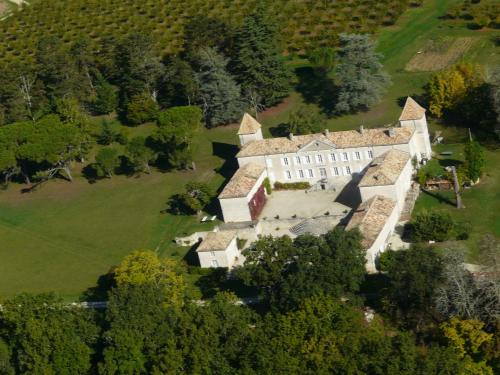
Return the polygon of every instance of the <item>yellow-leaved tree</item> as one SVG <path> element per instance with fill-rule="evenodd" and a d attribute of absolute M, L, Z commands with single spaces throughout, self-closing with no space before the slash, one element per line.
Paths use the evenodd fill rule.
<path fill-rule="evenodd" d="M 493 375 L 493 370 L 487 363 L 487 357 L 488 347 L 493 343 L 493 335 L 483 331 L 484 323 L 478 320 L 461 320 L 456 317 L 454 317 L 448 321 L 442 324 L 441 327 L 443 334 L 450 344 L 464 360 L 467 374 L 488 375 Z"/>
<path fill-rule="evenodd" d="M 170 259 L 159 259 L 157 254 L 153 251 L 149 250 L 138 250 L 125 257 L 115 271 L 115 279 L 117 286 L 128 285 L 138 285 L 151 284 L 163 289 L 165 294 L 165 304 L 173 306 L 182 306 L 185 297 L 186 287 L 182 274 L 182 266 L 174 260 Z"/>
<path fill-rule="evenodd" d="M 427 86 L 427 95 L 429 99 L 429 109 L 433 115 L 441 118 L 446 110 L 453 110 L 456 106 L 460 105 L 471 91 L 484 83 L 484 74 L 482 69 L 478 64 L 464 63 L 459 63 L 446 70 L 437 73 L 432 76 Z"/>

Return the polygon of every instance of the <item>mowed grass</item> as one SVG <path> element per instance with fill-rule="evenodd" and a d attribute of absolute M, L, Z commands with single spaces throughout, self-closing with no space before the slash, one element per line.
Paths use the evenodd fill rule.
<path fill-rule="evenodd" d="M 69 299 L 76 299 L 81 292 L 95 285 L 99 277 L 107 272 L 127 254 L 136 249 L 157 249 L 161 254 L 182 257 L 186 251 L 175 246 L 172 241 L 175 236 L 187 234 L 199 229 L 209 230 L 213 224 L 200 224 L 195 217 L 177 216 L 161 213 L 171 195 L 181 190 L 187 181 L 195 179 L 209 182 L 216 188 L 222 184 L 225 178 L 214 170 L 224 165 L 224 159 L 214 155 L 212 142 L 236 142 L 235 130 L 222 128 L 211 131 L 204 131 L 197 137 L 196 148 L 197 172 L 155 173 L 138 177 L 117 176 L 90 184 L 84 178 L 78 178 L 72 183 L 61 181 L 50 181 L 33 193 L 21 194 L 23 186 L 14 184 L 0 194 L 0 296 L 10 296 L 17 293 L 55 291 Z"/>
<path fill-rule="evenodd" d="M 237 125 L 199 132 L 194 145 L 197 171 L 160 173 L 135 177 L 117 176 L 90 184 L 77 172 L 75 182 L 50 181 L 33 193 L 23 195 L 20 191 L 24 186 L 13 184 L 5 191 L 0 191 L 0 298 L 23 292 L 55 291 L 69 300 L 78 298 L 87 288 L 95 286 L 97 280 L 131 251 L 142 248 L 157 250 L 161 256 L 184 257 L 188 249 L 177 247 L 173 242 L 174 237 L 201 229 L 208 230 L 212 224 L 200 224 L 196 218 L 161 213 L 169 197 L 182 189 L 185 183 L 193 179 L 208 182 L 217 190 L 233 173 Z M 416 52 L 424 46 L 427 40 L 438 33 L 465 36 L 472 34 L 481 39 L 467 52 L 465 59 L 491 65 L 498 57 L 493 55 L 496 50 L 491 41 L 493 31 L 480 32 L 468 30 L 461 24 L 440 20 L 447 6 L 457 0 L 428 0 L 423 7 L 409 10 L 395 26 L 385 29 L 377 36 L 380 50 L 384 55 L 385 68 L 391 74 L 393 82 L 380 104 L 375 106 L 368 112 L 330 119 L 328 125 L 333 130 L 356 129 L 359 125 L 378 126 L 396 122 L 401 110 L 399 99 L 408 95 L 419 94 L 430 73 L 422 72 L 405 72 L 404 67 Z M 500 161 L 497 153 L 488 152 L 488 175 L 479 186 L 464 193 L 464 199 L 467 209 L 457 214 L 466 217 L 475 214 L 474 227 L 478 234 L 492 232 L 499 236 L 497 218 L 498 206 L 483 220 L 485 208 L 498 204 L 498 175 L 494 168 Z M 296 91 L 283 104 L 264 113 L 258 120 L 263 123 L 267 136 L 271 127 L 288 120 L 289 112 L 304 99 Z M 441 130 L 447 141 L 463 139 L 463 129 L 431 123 L 431 130 Z M 441 204 L 423 195 L 417 204 L 417 209 L 434 206 L 452 211 L 454 207 Z M 150 124 L 131 129 L 131 135 L 149 135 L 155 127 Z"/>
<path fill-rule="evenodd" d="M 469 189 L 465 189 L 461 195 L 465 209 L 457 209 L 455 205 L 456 199 L 453 191 L 434 191 L 427 193 L 423 192 L 417 200 L 414 211 L 415 213 L 425 210 L 441 210 L 449 213 L 457 221 L 470 223 L 471 227 L 470 236 L 466 243 L 469 250 L 468 257 L 470 261 L 477 261 L 480 251 L 481 242 L 487 234 L 500 237 L 500 171 L 498 167 L 500 163 L 500 149 L 485 149 L 486 162 L 484 175 L 479 184 Z M 458 161 L 464 161 L 463 144 L 445 144 L 433 147 L 439 160 L 433 160 L 434 163 L 448 164 L 449 160 Z M 444 151 L 452 151 L 453 155 L 444 157 L 438 154 Z"/>

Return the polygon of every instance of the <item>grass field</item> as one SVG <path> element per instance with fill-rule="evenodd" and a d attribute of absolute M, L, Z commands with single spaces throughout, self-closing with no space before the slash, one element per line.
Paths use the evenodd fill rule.
<path fill-rule="evenodd" d="M 463 192 L 462 197 L 465 208 L 458 210 L 454 205 L 456 201 L 453 191 L 422 193 L 416 203 L 415 212 L 426 210 L 442 210 L 450 213 L 455 220 L 469 223 L 472 227 L 469 238 L 466 242 L 469 249 L 469 261 L 476 261 L 479 254 L 479 244 L 486 234 L 492 234 L 500 238 L 500 171 L 498 167 L 500 163 L 500 149 L 486 149 L 485 153 L 486 159 L 485 174 L 478 185 Z M 434 146 L 434 152 L 450 151 L 454 153 L 450 156 L 438 156 L 438 160 L 431 161 L 443 165 L 449 164 L 450 160 L 463 161 L 464 157 L 463 150 L 463 143 Z"/>
<path fill-rule="evenodd" d="M 202 228 L 208 229 L 211 224 L 201 224 L 193 217 L 180 217 L 160 213 L 169 197 L 182 188 L 185 182 L 194 179 L 210 182 L 214 188 L 219 188 L 232 173 L 234 146 L 237 142 L 236 125 L 203 131 L 196 137 L 195 154 L 197 172 L 155 173 L 137 178 L 118 176 L 91 184 L 76 173 L 77 177 L 73 183 L 52 180 L 33 193 L 25 194 L 20 193 L 23 186 L 13 184 L 5 191 L 0 191 L 0 296 L 7 296 L 24 291 L 37 292 L 54 290 L 68 299 L 76 299 L 86 289 L 95 285 L 98 279 L 132 250 L 139 248 L 157 249 L 161 255 L 182 258 L 188 249 L 176 247 L 172 242 L 173 237 Z M 449 34 L 454 37 L 474 36 L 480 39 L 467 51 L 464 58 L 490 65 L 498 61 L 492 39 L 495 31 L 471 31 L 457 21 L 443 21 L 439 18 L 454 0 L 427 0 L 424 7 L 412 9 L 405 13 L 397 24 L 380 32 L 378 38 L 386 69 L 391 74 L 393 82 L 381 103 L 365 113 L 331 119 L 328 126 L 336 130 L 357 128 L 361 124 L 368 126 L 388 124 L 398 119 L 401 109 L 399 99 L 409 94 L 419 94 L 430 73 L 424 72 L 407 72 L 404 68 L 417 51 L 423 48 L 431 36 Z M 498 235 L 498 208 L 483 215 L 484 207 L 490 207 L 493 199 L 498 203 L 499 176 L 494 167 L 500 162 L 498 153 L 488 152 L 488 175 L 479 187 L 466 192 L 463 197 L 467 208 L 456 215 L 474 216 L 474 225 L 479 234 L 492 231 Z M 268 135 L 271 127 L 286 120 L 292 107 L 304 99 L 299 93 L 295 93 L 278 107 L 267 112 L 260 118 Z M 462 140 L 465 130 L 431 123 L 432 130 L 441 129 L 447 142 Z M 417 204 L 417 209 L 436 206 L 452 211 L 453 207 L 449 207 L 430 197 L 423 196 Z M 152 130 L 151 124 L 132 129 L 133 133 L 146 134 Z M 478 242 L 472 237 L 471 244 Z"/>

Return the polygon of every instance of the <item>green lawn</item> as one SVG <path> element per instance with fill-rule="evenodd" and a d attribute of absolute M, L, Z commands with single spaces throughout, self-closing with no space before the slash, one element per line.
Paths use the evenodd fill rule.
<path fill-rule="evenodd" d="M 500 164 L 500 150 L 496 149 L 490 149 L 485 152 L 486 159 L 485 174 L 480 183 L 470 189 L 467 189 L 463 192 L 462 197 L 465 208 L 459 210 L 454 207 L 455 199 L 453 191 L 422 193 L 416 203 L 414 212 L 418 212 L 424 210 L 442 210 L 450 213 L 455 220 L 470 223 L 472 227 L 470 234 L 470 238 L 466 241 L 469 249 L 469 259 L 472 261 L 476 260 L 479 253 L 479 244 L 486 234 L 492 234 L 500 238 L 500 171 L 498 167 Z M 464 157 L 462 144 L 447 144 L 434 147 L 434 151 L 438 152 L 449 151 L 454 153 L 450 156 L 438 156 L 438 160 L 433 160 L 432 162 L 446 165 L 446 159 L 463 161 Z"/>
<path fill-rule="evenodd" d="M 75 299 L 82 291 L 96 283 L 99 276 L 104 274 L 132 250 L 141 248 L 158 249 L 160 253 L 182 257 L 187 250 L 177 248 L 171 241 L 177 235 L 189 234 L 196 229 L 210 229 L 212 224 L 199 224 L 195 218 L 162 214 L 169 196 L 180 190 L 188 180 L 197 179 L 211 182 L 214 187 L 219 187 L 225 178 L 213 170 L 224 164 L 222 157 L 212 155 L 212 142 L 236 142 L 235 129 L 220 128 L 212 131 L 202 131 L 196 142 L 198 172 L 155 173 L 137 178 L 120 176 L 90 184 L 84 178 L 78 178 L 72 183 L 61 181 L 51 181 L 32 193 L 22 194 L 20 185 L 11 185 L 7 191 L 0 192 L 0 296 L 6 296 L 25 291 L 38 292 L 55 290 L 65 297 Z"/>
<path fill-rule="evenodd" d="M 155 173 L 137 178 L 120 176 L 90 184 L 77 173 L 75 182 L 51 181 L 33 193 L 21 194 L 23 186 L 14 184 L 0 194 L 0 296 L 8 296 L 21 292 L 55 291 L 69 299 L 76 299 L 86 289 L 95 285 L 98 279 L 132 250 L 140 248 L 157 249 L 161 255 L 182 258 L 188 249 L 176 247 L 172 241 L 175 236 L 190 233 L 197 229 L 209 229 L 211 224 L 199 224 L 195 218 L 174 216 L 160 213 L 169 197 L 191 179 L 207 181 L 217 190 L 232 173 L 235 161 L 231 156 L 237 143 L 236 125 L 201 132 L 196 138 L 195 149 L 196 172 Z M 388 124 L 396 121 L 401 110 L 397 100 L 407 95 L 420 93 L 430 73 L 410 73 L 403 70 L 409 60 L 425 43 L 429 37 L 439 34 L 474 35 L 482 40 L 467 54 L 466 59 L 492 64 L 498 57 L 493 56 L 492 31 L 479 32 L 466 29 L 462 24 L 439 21 L 447 5 L 457 0 L 427 0 L 424 7 L 409 10 L 395 26 L 383 30 L 378 37 L 386 68 L 392 77 L 393 83 L 381 103 L 365 113 L 331 119 L 328 126 L 336 130 L 357 128 L 361 124 L 368 126 Z M 477 230 L 470 241 L 473 245 L 481 233 L 492 232 L 500 236 L 498 214 L 498 174 L 494 168 L 500 162 L 498 153 L 488 152 L 488 174 L 479 187 L 467 191 L 463 196 L 467 209 L 455 214 L 470 219 Z M 270 127 L 287 120 L 290 110 L 304 99 L 295 92 L 279 109 L 272 109 L 260 118 L 268 135 Z M 444 127 L 432 121 L 431 128 L 443 130 L 447 141 L 463 138 L 463 129 Z M 451 211 L 455 209 L 430 197 L 422 196 L 417 205 L 417 210 L 435 206 Z M 131 135 L 150 134 L 154 126 L 150 124 L 131 129 Z M 190 279 L 195 280 L 198 276 L 190 274 Z"/>

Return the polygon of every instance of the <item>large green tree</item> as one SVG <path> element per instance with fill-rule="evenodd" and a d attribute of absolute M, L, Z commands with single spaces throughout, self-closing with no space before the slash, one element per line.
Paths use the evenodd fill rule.
<path fill-rule="evenodd" d="M 115 51 L 115 68 L 116 66 L 115 78 L 120 89 L 120 104 L 124 110 L 133 96 L 140 95 L 147 95 L 155 102 L 158 92 L 158 81 L 162 73 L 163 68 L 159 58 L 153 48 L 153 41 L 150 36 L 140 33 L 133 33 L 126 36 L 120 41 L 118 46 Z"/>
<path fill-rule="evenodd" d="M 243 24 L 236 34 L 234 50 L 234 61 L 231 68 L 243 90 L 244 94 L 254 107 L 260 103 L 266 106 L 275 105 L 290 93 L 292 76 L 285 64 L 277 38 L 277 31 L 269 15 L 262 14 L 261 9 L 246 17 Z"/>
<path fill-rule="evenodd" d="M 202 113 L 199 107 L 191 106 L 183 106 L 179 107 L 173 107 L 159 113 L 157 117 L 157 123 L 158 127 L 152 137 L 161 156 L 166 159 L 170 167 L 179 168 L 186 168 L 190 166 L 194 168 L 192 143 L 195 135 L 201 128 Z"/>
<path fill-rule="evenodd" d="M 198 51 L 197 58 L 197 63 L 199 67 L 196 77 L 199 87 L 198 100 L 203 109 L 205 120 L 208 127 L 213 127 L 218 125 L 227 124 L 240 118 L 244 109 L 244 104 L 241 98 L 241 91 L 239 86 L 226 69 L 227 64 L 227 60 L 213 48 L 203 48 Z"/>
<path fill-rule="evenodd" d="M 380 101 L 382 93 L 390 81 L 389 76 L 383 71 L 381 61 L 381 55 L 375 51 L 376 45 L 369 35 L 349 34 L 344 33 L 339 35 L 340 46 L 337 52 L 338 63 L 335 69 L 335 79 L 338 93 L 335 104 L 335 111 L 338 113 L 344 113 L 367 109 L 372 105 Z"/>
<path fill-rule="evenodd" d="M 76 307 L 72 308 L 64 305 L 63 301 L 50 294 L 45 295 L 20 295 L 4 302 L 0 314 L 0 337 L 7 341 L 12 351 L 12 361 L 17 373 L 44 374 L 88 374 L 91 370 L 93 350 L 98 338 L 98 330 L 93 319 L 92 312 Z"/>

